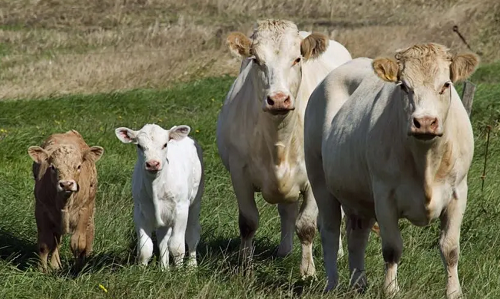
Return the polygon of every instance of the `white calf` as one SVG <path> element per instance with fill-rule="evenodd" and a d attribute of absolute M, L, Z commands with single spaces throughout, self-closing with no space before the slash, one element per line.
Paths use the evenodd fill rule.
<path fill-rule="evenodd" d="M 133 143 L 137 145 L 137 160 L 133 174 L 132 187 L 134 202 L 134 219 L 138 241 L 138 262 L 146 266 L 153 253 L 152 232 L 155 228 L 160 251 L 160 266 L 162 270 L 168 268 L 169 258 L 169 250 L 177 267 L 182 263 L 185 253 L 185 241 L 188 245 L 189 257 L 188 266 L 196 266 L 196 248 L 200 238 L 200 232 L 199 215 L 204 184 L 201 148 L 189 137 L 190 127 L 184 125 L 173 127 L 169 130 L 165 130 L 156 124 L 147 124 L 141 130 L 137 131 L 122 127 L 115 130 L 116 136 L 124 143 Z"/>

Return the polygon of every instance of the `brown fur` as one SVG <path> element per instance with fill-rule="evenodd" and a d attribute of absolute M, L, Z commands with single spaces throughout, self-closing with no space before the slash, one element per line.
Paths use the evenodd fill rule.
<path fill-rule="evenodd" d="M 304 39 L 301 44 L 301 52 L 302 56 L 306 59 L 315 58 L 322 54 L 328 48 L 329 41 L 328 37 L 322 34 L 318 33 L 312 33 Z"/>
<path fill-rule="evenodd" d="M 94 224 L 95 198 L 97 187 L 97 174 L 95 163 L 101 156 L 103 152 L 102 147 L 89 147 L 77 131 L 72 130 L 61 134 L 53 134 L 43 143 L 42 147 L 30 147 L 28 152 L 34 161 L 33 166 L 33 174 L 35 178 L 35 212 L 38 234 L 38 244 L 41 267 L 43 271 L 47 271 L 47 258 L 51 253 L 50 267 L 57 270 L 62 265 L 59 257 L 59 250 L 62 236 L 68 233 L 72 234 L 71 241 L 71 249 L 78 265 L 81 266 L 85 258 L 91 253 L 94 236 Z M 61 179 L 73 179 L 78 185 L 78 191 L 65 195 L 57 191 L 56 184 Z M 51 164 L 57 168 L 57 172 L 49 168 Z M 78 165 L 82 165 L 80 171 L 75 170 Z"/>
<path fill-rule="evenodd" d="M 450 68 L 451 77 L 452 82 L 464 80 L 473 72 L 474 72 L 476 68 L 479 64 L 479 58 L 476 54 L 468 53 L 466 54 L 462 54 L 454 56 Z"/>
<path fill-rule="evenodd" d="M 227 43 L 232 53 L 233 53 L 238 56 L 245 57 L 249 57 L 250 55 L 250 50 L 252 42 L 251 41 L 247 36 L 240 32 L 234 32 L 229 34 L 226 40 Z"/>
<path fill-rule="evenodd" d="M 372 65 L 376 74 L 382 79 L 389 82 L 396 82 L 398 79 L 398 73 L 399 67 L 396 61 L 393 60 L 388 58 L 378 58 L 373 61 Z"/>

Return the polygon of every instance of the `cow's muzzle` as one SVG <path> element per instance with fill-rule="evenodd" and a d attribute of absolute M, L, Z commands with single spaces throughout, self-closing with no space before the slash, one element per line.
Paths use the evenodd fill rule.
<path fill-rule="evenodd" d="M 443 135 L 443 133 L 441 132 L 438 119 L 435 117 L 430 117 L 426 116 L 424 117 L 412 117 L 412 123 L 410 129 L 409 135 L 414 137 L 419 140 L 426 141 L 432 140 Z"/>
<path fill-rule="evenodd" d="M 274 115 L 284 115 L 291 111 L 295 109 L 291 99 L 290 95 L 280 92 L 267 96 L 266 101 L 264 107 L 264 111 L 270 113 Z"/>

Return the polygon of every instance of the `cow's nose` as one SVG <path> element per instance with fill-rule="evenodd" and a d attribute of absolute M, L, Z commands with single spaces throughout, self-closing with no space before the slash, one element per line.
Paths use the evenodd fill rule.
<path fill-rule="evenodd" d="M 284 111 L 293 110 L 292 104 L 291 100 L 290 95 L 280 92 L 267 96 L 266 101 L 267 110 L 271 111 Z"/>
<path fill-rule="evenodd" d="M 158 171 L 160 168 L 160 162 L 157 160 L 150 160 L 146 161 L 146 170 L 153 171 Z"/>
<path fill-rule="evenodd" d="M 438 128 L 439 126 L 438 119 L 435 117 L 430 117 L 426 116 L 424 117 L 413 117 L 412 126 L 411 130 L 414 135 L 437 135 Z"/>

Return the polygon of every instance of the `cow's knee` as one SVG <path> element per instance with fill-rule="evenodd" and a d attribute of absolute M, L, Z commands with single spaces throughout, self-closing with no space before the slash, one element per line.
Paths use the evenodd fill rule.
<path fill-rule="evenodd" d="M 245 240 L 251 239 L 253 238 L 258 227 L 258 220 L 256 219 L 249 218 L 249 217 L 240 213 L 239 216 L 239 226 L 241 238 Z"/>

